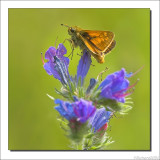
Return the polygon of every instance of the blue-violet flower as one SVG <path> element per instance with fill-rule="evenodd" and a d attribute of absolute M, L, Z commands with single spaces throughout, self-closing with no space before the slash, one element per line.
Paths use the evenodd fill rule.
<path fill-rule="evenodd" d="M 61 115 L 62 116 L 68 120 L 77 119 L 75 120 L 82 122 L 80 123 L 84 123 L 91 117 L 92 117 L 96 110 L 97 109 L 93 106 L 91 101 L 88 101 L 81 99 L 72 103 L 62 101 L 62 100 L 57 99 L 56 98 L 55 103 L 60 105 L 55 107 L 55 108 Z"/>
<path fill-rule="evenodd" d="M 45 54 L 45 59 L 49 60 L 47 61 L 49 62 L 44 63 L 44 68 L 49 75 L 53 75 L 56 79 L 60 80 L 62 84 L 68 84 L 68 79 L 70 78 L 68 70 L 69 60 L 69 58 L 65 57 L 64 58 L 64 53 L 65 55 L 67 51 L 66 48 L 62 45 L 64 44 L 59 44 L 58 48 L 57 49 L 53 47 L 50 47 Z"/>
<path fill-rule="evenodd" d="M 127 93 L 126 93 L 129 89 L 134 87 L 136 84 L 136 83 L 131 86 L 129 86 L 129 80 L 125 78 L 131 77 L 133 73 L 127 74 L 124 68 L 121 69 L 121 70 L 107 76 L 105 79 L 100 85 L 98 89 L 102 89 L 101 90 L 100 96 L 107 99 L 112 99 L 117 101 L 120 102 L 124 103 L 125 101 L 125 96 L 127 96 L 131 94 L 133 92 Z"/>
<path fill-rule="evenodd" d="M 73 107 L 71 103 L 67 102 L 57 99 L 53 102 L 55 102 L 55 104 L 59 104 L 60 105 L 55 107 L 55 108 L 61 115 L 62 116 L 68 120 L 70 120 L 77 117 L 74 112 Z"/>
<path fill-rule="evenodd" d="M 96 131 L 100 131 L 100 130 L 103 126 L 106 130 L 105 125 L 109 120 L 110 116 L 112 112 L 108 111 L 105 111 L 107 110 L 103 107 L 104 108 L 97 109 L 95 113 L 91 119 L 90 118 L 90 123 L 92 127 L 92 131 L 94 128 L 94 134 Z"/>
<path fill-rule="evenodd" d="M 82 122 L 80 123 L 84 123 L 91 117 L 93 117 L 91 116 L 95 113 L 96 109 L 92 104 L 92 102 L 90 101 L 88 101 L 81 99 L 80 100 L 73 103 L 72 103 L 74 110 L 74 112 L 78 118 L 78 121 Z"/>

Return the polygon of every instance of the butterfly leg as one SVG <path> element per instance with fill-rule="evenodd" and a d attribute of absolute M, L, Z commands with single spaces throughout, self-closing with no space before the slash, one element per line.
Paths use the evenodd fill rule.
<path fill-rule="evenodd" d="M 82 51 L 81 54 L 79 54 L 77 53 L 78 56 L 82 57 Z"/>
<path fill-rule="evenodd" d="M 72 45 L 72 49 L 71 56 L 72 54 L 71 61 L 73 57 L 74 48 Z"/>
<path fill-rule="evenodd" d="M 72 45 L 71 49 L 72 47 L 72 50 L 68 57 L 70 57 L 71 54 L 72 56 L 71 57 L 71 61 L 73 57 L 74 47 Z"/>
<path fill-rule="evenodd" d="M 68 39 L 66 39 L 63 41 L 63 45 L 66 41 L 70 41 L 69 42 L 72 40 Z"/>
<path fill-rule="evenodd" d="M 72 40 L 70 39 L 65 39 L 63 43 L 65 43 L 66 40 L 70 42 L 70 45 L 72 50 L 68 57 L 70 57 L 70 55 L 72 55 L 71 59 L 72 61 L 74 49 L 74 44 Z"/>
<path fill-rule="evenodd" d="M 63 41 L 63 45 L 66 41 L 66 40 L 70 42 L 70 45 L 72 49 L 73 45 L 71 45 L 72 44 L 72 40 L 70 39 L 66 39 Z"/>

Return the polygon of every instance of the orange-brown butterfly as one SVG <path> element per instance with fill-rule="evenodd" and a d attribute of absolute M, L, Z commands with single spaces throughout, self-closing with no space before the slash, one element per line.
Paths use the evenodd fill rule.
<path fill-rule="evenodd" d="M 115 46 L 116 42 L 114 39 L 115 36 L 113 32 L 109 31 L 102 31 L 88 30 L 84 30 L 76 26 L 70 27 L 66 25 L 62 24 L 61 25 L 68 27 L 68 33 L 71 37 L 71 39 L 66 39 L 69 40 L 71 43 L 73 48 L 72 50 L 72 54 L 74 49 L 74 48 L 78 46 L 83 50 L 83 49 L 87 49 L 90 54 L 96 59 L 98 63 L 104 63 L 104 59 L 105 55 L 106 54 L 112 50 Z"/>

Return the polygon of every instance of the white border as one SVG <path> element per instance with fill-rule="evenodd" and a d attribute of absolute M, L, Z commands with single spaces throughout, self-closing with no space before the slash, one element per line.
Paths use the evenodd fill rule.
<path fill-rule="evenodd" d="M 1 128 L 1 158 L 4 159 L 66 159 L 64 158 L 73 159 L 79 158 L 84 159 L 121 159 L 119 158 L 128 159 L 132 159 L 138 157 L 136 156 L 143 157 L 150 157 L 159 156 L 159 90 L 158 92 L 159 84 L 159 25 L 159 1 L 91 1 L 84 1 L 86 2 L 78 1 L 19 1 L 1 1 L 1 28 L 1 70 L 2 76 L 1 74 L 2 79 L 1 84 L 2 89 L 1 92 Z M 8 8 L 53 8 L 105 8 L 103 7 L 109 8 L 150 8 L 152 11 L 152 95 L 153 93 L 152 100 L 152 151 L 146 152 L 96 152 L 43 152 L 12 152 L 8 150 Z"/>

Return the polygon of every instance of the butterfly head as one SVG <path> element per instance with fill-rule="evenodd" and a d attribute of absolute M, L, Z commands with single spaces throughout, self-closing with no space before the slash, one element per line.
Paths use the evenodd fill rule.
<path fill-rule="evenodd" d="M 69 27 L 68 29 L 68 33 L 69 35 L 73 35 L 76 34 L 76 28 L 74 27 Z"/>
<path fill-rule="evenodd" d="M 70 27 L 70 26 L 62 24 L 60 25 L 64 26 L 68 28 L 68 33 L 69 35 L 73 35 L 74 36 L 75 35 L 76 36 L 78 32 L 82 30 L 83 29 L 78 28 L 80 27 L 74 26 Z"/>

